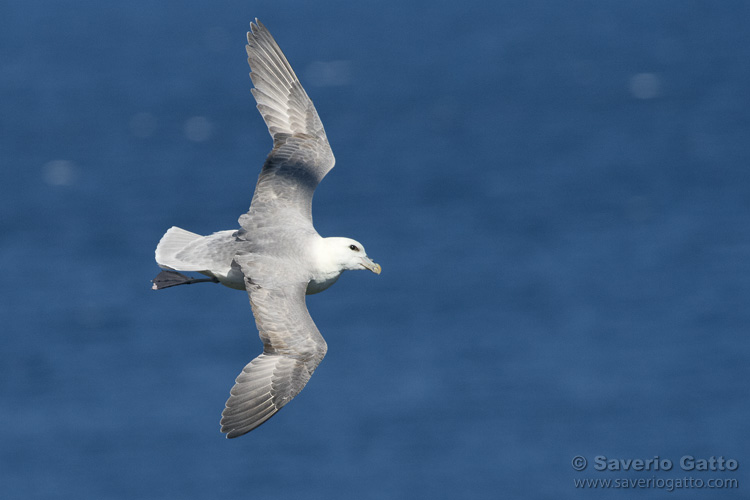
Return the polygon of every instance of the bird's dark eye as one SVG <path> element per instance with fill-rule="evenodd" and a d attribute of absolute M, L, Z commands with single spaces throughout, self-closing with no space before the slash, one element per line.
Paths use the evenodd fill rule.
<path fill-rule="evenodd" d="M 360 250 L 356 245 L 352 244 L 348 247 L 353 251 L 359 252 Z"/>

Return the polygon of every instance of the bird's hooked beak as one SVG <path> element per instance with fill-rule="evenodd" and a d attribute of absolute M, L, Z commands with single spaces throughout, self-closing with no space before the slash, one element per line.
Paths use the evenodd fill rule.
<path fill-rule="evenodd" d="M 362 257 L 362 261 L 361 263 L 364 268 L 369 270 L 376 274 L 380 274 L 381 272 L 381 266 L 369 258 L 367 257 Z"/>

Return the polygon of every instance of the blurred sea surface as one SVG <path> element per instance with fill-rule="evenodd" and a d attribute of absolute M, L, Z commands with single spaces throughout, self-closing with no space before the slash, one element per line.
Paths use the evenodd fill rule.
<path fill-rule="evenodd" d="M 575 488 L 580 478 L 738 479 L 739 488 L 708 491 L 696 488 L 675 491 L 680 498 L 747 498 L 750 439 L 750 223 L 750 4 L 746 2 L 655 1 L 339 2 L 110 2 L 41 0 L 0 4 L 0 258 L 4 264 L 0 293 L 0 496 L 5 499 L 382 498 L 623 498 L 621 491 Z M 234 227 L 247 206 L 271 140 L 252 100 L 244 47 L 247 25 L 256 16 L 269 27 L 317 106 L 338 162 L 313 201 L 318 232 L 357 238 L 383 267 L 383 274 L 347 273 L 326 293 L 308 297 L 308 308 L 329 345 L 329 353 L 301 395 L 264 426 L 237 440 L 222 439 L 218 421 L 234 377 L 261 349 L 246 294 L 210 284 L 152 292 L 155 244 L 171 224 L 203 234 Z M 619 459 L 669 458 L 676 466 L 670 471 L 595 471 L 595 456 Z M 738 471 L 683 472 L 678 461 L 682 456 L 735 458 Z M 638 488 L 638 498 L 665 498 L 666 488 Z M 578 454 L 590 462 L 582 473 L 570 465 Z"/>

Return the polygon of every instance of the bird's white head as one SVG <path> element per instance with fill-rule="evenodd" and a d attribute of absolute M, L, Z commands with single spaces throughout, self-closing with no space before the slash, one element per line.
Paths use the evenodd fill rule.
<path fill-rule="evenodd" d="M 362 244 L 350 238 L 336 237 L 331 237 L 327 238 L 323 238 L 323 249 L 325 264 L 336 268 L 340 271 L 347 270 L 358 270 L 367 269 L 379 275 L 381 271 L 381 266 L 368 257 Z"/>

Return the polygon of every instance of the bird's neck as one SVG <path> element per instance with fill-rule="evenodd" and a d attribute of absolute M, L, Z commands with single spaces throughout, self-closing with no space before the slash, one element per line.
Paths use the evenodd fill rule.
<path fill-rule="evenodd" d="M 342 267 L 335 257 L 335 252 L 332 251 L 332 241 L 318 236 L 312 245 L 313 272 L 307 288 L 307 294 L 319 293 L 334 284 L 338 279 L 343 271 Z"/>

